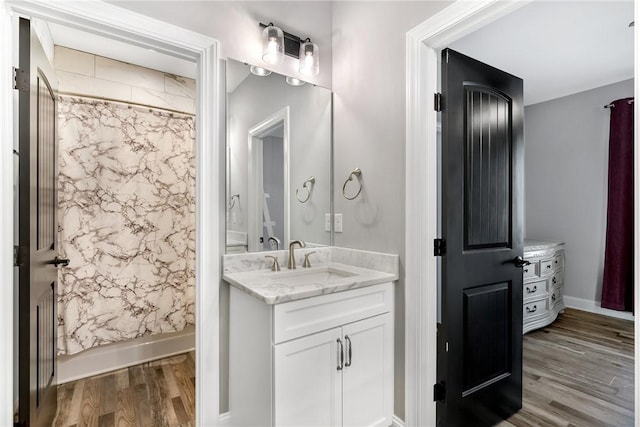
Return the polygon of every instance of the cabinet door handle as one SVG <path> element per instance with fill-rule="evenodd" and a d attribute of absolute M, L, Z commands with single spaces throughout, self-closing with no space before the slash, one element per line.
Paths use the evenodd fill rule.
<path fill-rule="evenodd" d="M 342 370 L 344 366 L 344 349 L 342 341 L 338 337 L 337 341 L 338 345 L 338 363 L 337 370 Z"/>
<path fill-rule="evenodd" d="M 348 335 L 345 335 L 345 339 L 347 346 L 347 360 L 345 364 L 345 367 L 349 367 L 351 366 L 352 358 L 352 346 L 350 338 L 349 339 Z"/>

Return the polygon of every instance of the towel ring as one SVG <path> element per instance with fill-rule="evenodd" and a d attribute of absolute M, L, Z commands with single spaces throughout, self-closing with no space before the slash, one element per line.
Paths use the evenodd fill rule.
<path fill-rule="evenodd" d="M 237 199 L 239 203 L 240 196 L 239 194 L 235 194 L 231 196 L 228 206 L 228 209 L 231 210 L 235 206 L 236 200 Z"/>
<path fill-rule="evenodd" d="M 297 188 L 296 191 L 296 196 L 297 200 L 301 203 L 306 203 L 310 198 L 313 186 L 315 183 L 315 177 L 312 176 L 304 182 L 302 188 L 307 190 L 307 195 L 302 200 L 298 195 L 299 190 Z"/>
<path fill-rule="evenodd" d="M 360 179 L 360 178 L 362 174 L 361 170 L 359 168 L 355 168 L 349 175 L 343 186 L 343 196 L 348 200 L 353 200 L 357 198 L 360 194 L 362 190 L 362 183 Z M 357 179 L 359 186 L 358 190 L 354 196 L 352 197 L 347 196 L 346 191 L 346 187 L 349 182 L 352 181 L 354 176 L 358 178 Z"/>

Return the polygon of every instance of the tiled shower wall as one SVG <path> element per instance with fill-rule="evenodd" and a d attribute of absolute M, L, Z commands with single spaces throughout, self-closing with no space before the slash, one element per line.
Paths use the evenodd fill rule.
<path fill-rule="evenodd" d="M 175 112 L 193 109 L 193 81 L 92 55 L 57 47 L 55 64 L 60 82 L 59 115 L 59 210 L 60 252 L 71 260 L 70 266 L 60 269 L 59 294 L 59 354 L 72 354 L 92 347 L 158 333 L 179 331 L 194 322 L 195 249 L 195 131 L 193 115 Z M 127 103 L 94 98 L 120 98 Z M 184 96 L 169 92 L 183 91 Z"/>

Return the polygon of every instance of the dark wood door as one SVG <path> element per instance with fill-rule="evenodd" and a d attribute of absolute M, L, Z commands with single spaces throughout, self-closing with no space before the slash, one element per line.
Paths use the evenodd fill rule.
<path fill-rule="evenodd" d="M 28 426 L 50 426 L 56 411 L 57 398 L 56 383 L 56 336 L 57 330 L 56 307 L 57 282 L 56 163 L 56 106 L 55 89 L 52 85 L 53 71 L 29 20 L 19 19 L 19 83 L 19 111 L 19 212 L 18 216 L 19 240 L 19 305 L 18 309 L 19 335 L 19 412 L 20 422 Z"/>
<path fill-rule="evenodd" d="M 521 409 L 522 393 L 522 267 L 517 257 L 523 256 L 523 81 L 518 78 L 449 49 L 442 51 L 442 235 L 447 249 L 441 260 L 441 323 L 439 327 L 438 377 L 444 387 L 444 397 L 437 405 L 438 424 L 444 426 L 490 426 Z"/>

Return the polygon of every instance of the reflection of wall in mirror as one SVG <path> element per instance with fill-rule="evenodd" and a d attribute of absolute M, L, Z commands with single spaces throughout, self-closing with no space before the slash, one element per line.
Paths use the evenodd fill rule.
<path fill-rule="evenodd" d="M 318 244 L 330 244 L 330 234 L 324 230 L 324 214 L 330 212 L 331 131 L 331 91 L 308 84 L 300 87 L 287 85 L 283 76 L 275 74 L 265 77 L 259 77 L 251 74 L 228 95 L 229 161 L 231 183 L 230 194 L 247 195 L 248 157 L 248 129 L 289 105 L 290 112 L 290 238 Z M 228 222 L 229 230 L 246 232 L 248 223 L 246 206 L 235 207 L 231 217 L 240 217 Z M 303 204 L 295 200 L 295 188 L 301 188 L 303 183 L 312 175 L 316 177 L 313 194 L 309 201 Z"/>

